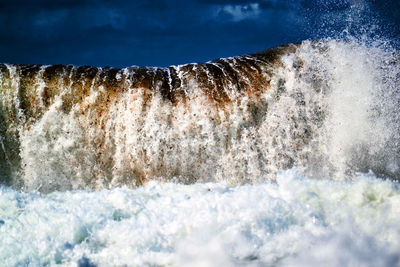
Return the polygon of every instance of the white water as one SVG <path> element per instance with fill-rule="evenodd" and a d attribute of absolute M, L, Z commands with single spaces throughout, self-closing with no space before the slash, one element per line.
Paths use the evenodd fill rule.
<path fill-rule="evenodd" d="M 109 183 L 96 171 L 97 165 L 92 156 L 92 147 L 84 142 L 100 133 L 99 129 L 83 127 L 93 121 L 91 114 L 63 113 L 57 100 L 31 128 L 21 129 L 22 176 L 27 190 L 43 186 L 44 190 L 85 188 L 87 180 L 100 186 L 89 186 L 85 190 L 47 193 L 24 192 L 2 186 L 0 192 L 0 266 L 211 266 L 400 266 L 400 192 L 398 182 L 378 179 L 373 173 L 365 174 L 370 168 L 392 178 L 399 177 L 399 67 L 392 51 L 381 46 L 368 47 L 359 43 L 328 40 L 319 44 L 304 42 L 295 53 L 283 56 L 282 66 L 274 70 L 270 91 L 266 90 L 259 99 L 268 105 L 268 112 L 259 117 L 255 124 L 248 104 L 253 100 L 242 97 L 223 114 L 205 101 L 204 95 L 196 95 L 196 84 L 191 89 L 194 95 L 185 104 L 173 106 L 155 95 L 142 113 L 143 95 L 139 90 L 129 97 L 130 91 L 110 109 L 105 131 L 107 140 L 115 146 L 113 180 Z M 135 168 L 147 173 L 148 184 L 135 189 L 121 187 L 124 183 L 131 186 Z M 289 157 L 293 165 L 307 168 L 283 171 Z M 189 185 L 180 184 L 184 179 L 206 182 Z M 95 98 L 97 93 L 93 91 L 81 108 Z M 176 183 L 163 183 L 176 173 Z M 89 189 L 109 187 L 114 189 L 95 191 Z M 169 177 L 158 177 L 162 172 Z M 285 81 L 283 90 L 279 81 Z"/>
<path fill-rule="evenodd" d="M 295 166 L 308 167 L 308 175 L 318 177 L 325 176 L 337 179 L 349 178 L 357 171 L 367 172 L 371 169 L 376 173 L 394 178 L 400 177 L 399 133 L 400 121 L 398 117 L 400 98 L 398 90 L 400 68 L 393 50 L 383 47 L 369 47 L 356 41 L 348 42 L 332 40 L 326 40 L 319 42 L 304 41 L 294 53 L 287 53 L 274 65 L 263 66 L 265 74 L 260 79 L 269 79 L 269 87 L 259 89 L 257 97 L 245 92 L 240 93 L 234 85 L 228 84 L 224 88 L 232 94 L 231 101 L 222 104 L 210 101 L 210 97 L 191 76 L 184 73 L 181 85 L 187 92 L 187 98 L 174 104 L 148 89 L 127 87 L 125 91 L 119 90 L 116 99 L 110 103 L 105 111 L 99 113 L 94 103 L 106 93 L 102 86 L 91 85 L 89 95 L 82 95 L 82 101 L 73 105 L 71 111 L 67 112 L 62 108 L 64 95 L 77 94 L 70 84 L 61 84 L 53 103 L 48 107 L 42 105 L 42 80 L 39 73 L 31 90 L 32 100 L 38 101 L 33 107 L 42 112 L 37 118 L 23 117 L 19 125 L 8 126 L 20 140 L 20 168 L 12 174 L 17 184 L 22 184 L 27 191 L 39 189 L 43 192 L 77 189 L 101 189 L 125 185 L 136 186 L 150 180 L 170 180 L 174 178 L 181 182 L 227 182 L 231 185 L 273 180 L 277 171 Z M 10 106 L 3 113 L 8 114 L 14 109 L 19 109 L 18 80 L 19 74 L 11 69 L 14 85 L 2 93 L 3 106 Z"/>
<path fill-rule="evenodd" d="M 3 221 L 0 227 L 0 266 L 74 266 L 85 263 L 101 266 L 325 266 L 400 266 L 400 191 L 397 183 L 381 180 L 372 175 L 360 174 L 351 182 L 342 182 L 323 179 L 310 179 L 299 174 L 301 170 L 292 169 L 278 174 L 277 184 L 265 183 L 257 185 L 246 185 L 232 188 L 220 183 L 213 183 L 189 185 L 150 183 L 146 186 L 135 190 L 124 188 L 94 192 L 81 191 L 57 192 L 46 195 L 35 193 L 23 193 L 2 187 L 0 193 L 0 215 Z"/>

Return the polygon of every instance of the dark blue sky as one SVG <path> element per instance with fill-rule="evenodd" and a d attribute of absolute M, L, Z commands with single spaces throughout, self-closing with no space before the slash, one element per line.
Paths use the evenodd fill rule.
<path fill-rule="evenodd" d="M 0 62 L 40 64 L 67 64 L 122 67 L 133 65 L 165 66 L 175 64 L 206 61 L 218 58 L 260 51 L 270 47 L 286 43 L 335 35 L 347 27 L 352 31 L 369 31 L 373 24 L 385 25 L 385 35 L 398 39 L 400 31 L 400 0 L 368 0 L 256 0 L 252 1 L 236 0 L 157 0 L 150 1 L 140 0 L 129 1 L 117 0 L 0 0 Z"/>

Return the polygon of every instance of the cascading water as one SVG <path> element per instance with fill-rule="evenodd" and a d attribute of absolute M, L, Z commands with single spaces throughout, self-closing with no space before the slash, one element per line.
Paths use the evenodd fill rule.
<path fill-rule="evenodd" d="M 118 69 L 64 66 L 60 65 L 48 66 L 2 65 L 2 160 L 3 180 L 29 190 L 51 191 L 84 188 L 100 189 L 124 185 L 137 186 L 151 180 L 175 181 L 188 183 L 225 181 L 232 185 L 270 180 L 274 180 L 277 171 L 297 166 L 309 167 L 307 174 L 318 177 L 350 177 L 354 172 L 372 170 L 395 179 L 399 174 L 399 123 L 397 118 L 399 98 L 397 94 L 399 70 L 396 52 L 370 47 L 354 42 L 326 40 L 278 47 L 260 53 L 218 60 L 201 64 L 192 64 L 162 68 L 134 68 Z"/>
<path fill-rule="evenodd" d="M 352 37 L 328 38 L 277 47 L 258 53 L 215 60 L 210 62 L 158 68 L 130 67 L 124 69 L 63 65 L 43 66 L 0 64 L 0 266 L 375 266 L 400 266 L 400 190 L 398 182 L 400 175 L 400 52 L 386 42 L 368 37 Z M 363 4 L 349 8 L 352 13 Z M 346 34 L 355 30 L 349 27 Z"/>

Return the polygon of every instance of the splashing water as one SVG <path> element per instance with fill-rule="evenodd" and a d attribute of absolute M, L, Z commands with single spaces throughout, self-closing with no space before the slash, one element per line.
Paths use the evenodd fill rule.
<path fill-rule="evenodd" d="M 399 175 L 399 156 L 398 83 L 399 71 L 396 51 L 376 47 L 368 47 L 356 42 L 326 40 L 279 47 L 256 54 L 218 60 L 203 64 L 193 64 L 164 68 L 99 69 L 87 67 L 2 65 L 3 153 L 3 180 L 26 189 L 38 189 L 44 192 L 82 188 L 106 188 L 124 185 L 137 186 L 152 180 L 172 180 L 185 183 L 223 181 L 232 185 L 273 180 L 277 171 L 295 166 L 309 167 L 308 176 L 352 177 L 355 171 L 372 171 L 396 179 Z"/>
<path fill-rule="evenodd" d="M 354 25 L 347 29 L 342 40 L 324 39 L 277 47 L 262 52 L 203 63 L 157 68 L 131 67 L 123 69 L 68 66 L 0 65 L 0 236 L 0 266 L 323 266 L 400 266 L 400 194 L 398 182 L 400 175 L 400 85 L 399 52 L 386 42 L 368 37 L 352 38 Z"/>
<path fill-rule="evenodd" d="M 93 192 L 82 191 L 56 192 L 46 195 L 35 193 L 21 193 L 3 187 L 0 192 L 0 214 L 2 218 L 0 229 L 0 258 L 3 266 L 42 266 L 53 265 L 68 266 L 72 263 L 103 266 L 221 266 L 294 266 L 399 266 L 400 232 L 398 226 L 400 222 L 400 192 L 397 183 L 380 180 L 372 175 L 358 175 L 352 182 L 312 179 L 297 174 L 298 169 L 278 173 L 276 184 L 265 183 L 257 185 L 247 185 L 233 188 L 221 183 L 212 183 L 188 185 L 152 182 L 145 187 L 134 190 L 123 188 Z"/>

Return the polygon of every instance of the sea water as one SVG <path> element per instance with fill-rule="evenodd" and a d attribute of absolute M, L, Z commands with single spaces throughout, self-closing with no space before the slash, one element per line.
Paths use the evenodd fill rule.
<path fill-rule="evenodd" d="M 123 69 L 1 65 L 1 132 L 0 241 L 0 266 L 392 266 L 400 266 L 400 193 L 398 181 L 400 177 L 399 87 L 400 73 L 398 51 L 383 41 L 369 42 L 353 38 L 341 40 L 327 38 L 319 41 L 306 41 L 261 54 L 222 59 L 208 63 L 173 66 L 167 69 L 134 67 Z"/>
<path fill-rule="evenodd" d="M 400 266 L 400 192 L 398 183 L 377 178 L 374 174 L 359 174 L 351 181 L 334 181 L 330 179 L 319 179 L 304 177 L 301 169 L 292 169 L 278 174 L 276 183 L 265 182 L 260 184 L 231 187 L 223 183 L 209 183 L 188 185 L 152 182 L 138 189 L 120 188 L 95 192 L 85 191 L 54 192 L 49 194 L 42 194 L 35 192 L 26 193 L 2 187 L 0 193 L 0 252 L 1 266 L 214 266 Z"/>

